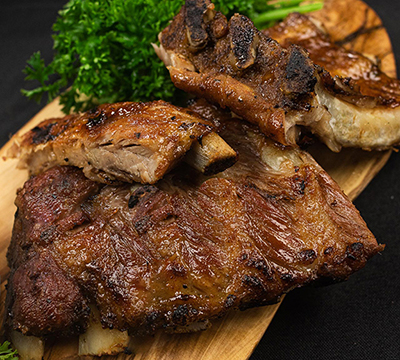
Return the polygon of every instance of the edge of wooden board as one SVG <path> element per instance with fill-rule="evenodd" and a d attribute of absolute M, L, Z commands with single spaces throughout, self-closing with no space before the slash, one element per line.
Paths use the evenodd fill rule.
<path fill-rule="evenodd" d="M 131 355 L 121 354 L 115 357 L 85 357 L 85 359 L 133 359 L 137 360 L 150 359 L 184 359 L 199 360 L 224 359 L 243 360 L 249 357 L 259 342 L 279 307 L 279 303 L 274 305 L 251 309 L 241 312 L 231 312 L 222 318 L 212 322 L 213 326 L 205 332 L 190 334 L 165 334 L 158 331 L 154 337 L 137 337 L 132 340 L 132 347 L 136 352 Z M 349 2 L 345 0 L 325 0 L 325 10 L 315 13 L 314 17 L 323 21 L 329 32 L 338 40 L 358 31 L 360 35 L 347 43 L 346 47 L 362 52 L 369 52 L 366 44 L 373 46 L 378 42 L 383 50 L 375 55 L 381 60 L 382 67 L 389 75 L 395 76 L 395 63 L 389 38 L 376 13 L 360 0 Z M 354 200 L 386 163 L 392 152 L 365 152 L 355 149 L 344 149 L 340 154 L 333 154 L 323 145 L 317 144 L 309 149 L 316 159 L 338 183 L 350 199 Z M 16 191 L 28 177 L 26 171 L 16 169 L 17 160 L 3 160 L 12 143 L 12 138 L 0 151 L 0 170 L 3 175 L 0 179 L 0 188 L 2 192 L 0 227 L 0 275 L 1 281 L 0 314 L 3 318 L 5 293 L 4 288 L 8 270 L 5 257 L 11 234 L 12 221 L 15 210 L 14 201 Z M 77 340 L 66 339 L 46 348 L 45 359 L 77 359 Z M 44 119 L 62 116 L 61 108 L 57 99 L 44 108 L 16 134 L 24 133 Z M 336 20 L 331 14 L 341 7 L 346 16 L 342 16 L 345 26 L 332 33 Z M 345 10 L 350 6 L 356 8 L 356 12 Z M 356 16 L 362 17 L 361 22 L 353 21 Z M 362 31 L 370 28 L 376 29 L 372 31 Z M 176 353 L 177 346 L 183 350 Z"/>

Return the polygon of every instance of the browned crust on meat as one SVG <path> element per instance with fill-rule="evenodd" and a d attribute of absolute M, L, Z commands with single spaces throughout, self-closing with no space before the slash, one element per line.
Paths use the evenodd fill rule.
<path fill-rule="evenodd" d="M 186 28 L 189 42 L 193 50 L 200 49 L 205 46 L 208 36 L 207 32 L 204 25 L 205 15 L 207 11 L 209 3 L 205 0 L 188 0 L 185 9 L 185 14 Z"/>
<path fill-rule="evenodd" d="M 83 168 L 86 176 L 94 180 L 109 184 L 117 181 L 154 183 L 177 164 L 194 143 L 214 130 L 212 124 L 189 110 L 174 106 L 164 101 L 157 101 L 148 103 L 134 103 L 130 102 L 101 105 L 85 113 L 71 115 L 58 119 L 47 119 L 27 133 L 20 139 L 16 139 L 9 156 L 20 157 L 20 166 L 29 168 L 32 174 L 36 174 L 55 165 L 70 165 Z"/>
<path fill-rule="evenodd" d="M 66 275 L 55 262 L 51 254 L 45 251 L 28 260 L 11 273 L 7 291 L 7 297 L 6 306 L 8 310 L 6 328 L 20 331 L 24 334 L 32 334 L 66 336 L 76 333 L 81 333 L 86 328 L 86 324 L 90 311 L 87 300 L 75 281 Z"/>
<path fill-rule="evenodd" d="M 16 329 L 25 334 L 33 334 L 66 336 L 83 330 L 89 313 L 87 297 L 83 295 L 82 290 L 77 284 L 75 280 L 62 270 L 55 261 L 51 250 L 53 241 L 69 231 L 73 231 L 89 221 L 80 205 L 88 198 L 98 192 L 100 185 L 89 180 L 77 169 L 64 167 L 48 171 L 45 176 L 26 182 L 23 188 L 18 191 L 16 202 L 17 210 L 11 243 L 7 255 L 8 263 L 11 270 L 10 279 L 8 284 L 6 305 L 7 309 L 5 325 L 9 329 Z"/>
<path fill-rule="evenodd" d="M 185 5 L 169 26 L 160 33 L 159 38 L 161 45 L 156 51 L 169 69 L 172 80 L 177 87 L 230 109 L 243 119 L 259 126 L 263 133 L 284 145 L 295 145 L 302 130 L 309 131 L 326 143 L 331 150 L 338 151 L 343 147 L 359 147 L 367 150 L 376 149 L 385 150 L 399 143 L 400 131 L 398 106 L 399 82 L 380 72 L 379 68 L 363 56 L 341 48 L 333 43 L 312 24 L 312 28 L 303 21 L 300 15 L 292 15 L 289 19 L 299 16 L 301 21 L 294 20 L 266 33 L 259 32 L 250 20 L 239 13 L 228 20 L 220 13 L 216 13 L 212 20 L 201 22 L 201 28 L 206 30 L 208 35 L 205 46 L 193 52 L 185 35 Z M 340 69 L 339 74 L 325 70 L 319 65 Z M 309 58 L 307 51 L 308 41 L 316 56 Z M 284 47 L 268 36 L 276 37 L 283 42 Z"/>
<path fill-rule="evenodd" d="M 260 126 L 267 135 L 284 144 L 294 144 L 296 139 L 287 135 L 287 131 L 291 124 L 286 124 L 285 115 L 290 111 L 306 112 L 310 110 L 314 87 L 317 81 L 314 68 L 305 51 L 295 45 L 286 51 L 278 43 L 266 37 L 258 31 L 250 19 L 242 15 L 236 14 L 229 21 L 217 11 L 209 22 L 202 21 L 198 28 L 207 31 L 206 44 L 200 49 L 192 51 L 185 30 L 187 26 L 186 11 L 187 3 L 170 25 L 160 33 L 159 37 L 162 48 L 158 53 L 165 52 L 170 59 L 163 58 L 169 68 L 172 80 L 177 87 L 225 107 L 229 107 L 232 111 L 249 121 Z"/>
<path fill-rule="evenodd" d="M 87 299 L 98 307 L 103 326 L 140 332 L 151 332 L 160 327 L 172 328 L 220 316 L 229 309 L 241 309 L 277 302 L 283 293 L 315 281 L 341 281 L 365 265 L 366 260 L 383 249 L 376 241 L 355 208 L 329 176 L 306 153 L 275 146 L 258 131 L 232 119 L 221 133 L 230 145 L 239 151 L 240 159 L 234 166 L 213 177 L 198 177 L 188 168 L 177 169 L 155 186 L 101 186 L 94 184 L 95 194 L 89 195 L 85 188 L 78 186 L 72 192 L 70 208 L 72 212 L 61 212 L 54 218 L 54 211 L 64 203 L 70 194 L 64 190 L 63 183 L 79 183 L 83 176 L 78 170 L 68 167 L 57 167 L 29 180 L 19 194 L 17 203 L 19 208 L 8 258 L 14 275 L 17 271 L 24 273 L 37 256 L 51 256 L 60 271 L 78 286 Z M 83 212 L 86 220 L 76 227 L 67 227 L 62 231 L 46 232 L 45 241 L 37 241 L 36 233 L 20 231 L 34 222 L 46 223 L 49 228 L 69 222 L 76 212 Z M 33 320 L 24 324 L 27 333 L 42 336 L 51 323 L 34 328 Z M 11 275 L 14 292 L 23 293 L 24 283 Z M 47 193 L 55 195 L 57 207 L 46 205 Z M 44 294 L 34 292 L 29 295 L 40 304 Z M 71 315 L 66 324 L 72 326 L 76 319 Z M 277 158 L 281 165 L 271 165 Z M 63 299 L 54 298 L 61 306 Z M 13 315 L 23 320 L 23 314 Z M 51 282 L 51 276 L 42 280 Z"/>
<path fill-rule="evenodd" d="M 230 22 L 230 41 L 231 53 L 234 59 L 234 66 L 239 70 L 243 70 L 254 64 L 257 54 L 257 49 L 259 40 L 258 33 L 251 20 L 243 16 L 239 17 L 234 16 Z"/>
<path fill-rule="evenodd" d="M 270 104 L 259 96 L 257 92 L 253 91 L 250 87 L 234 79 L 233 77 L 221 75 L 213 76 L 185 70 L 180 70 L 176 68 L 170 68 L 171 79 L 177 87 L 182 89 L 195 95 L 206 99 L 212 102 L 217 99 L 222 109 L 226 107 L 234 110 L 237 115 L 242 116 L 251 121 L 247 116 L 250 112 L 258 115 L 254 120 L 259 126 L 265 134 L 269 134 L 271 138 L 283 144 L 287 144 L 285 124 L 285 111 L 281 108 L 271 108 Z"/>
<path fill-rule="evenodd" d="M 365 56 L 355 51 L 347 49 L 333 41 L 328 34 L 317 27 L 307 15 L 292 13 L 284 21 L 271 28 L 264 30 L 264 34 L 278 41 L 280 45 L 286 48 L 294 44 L 301 46 L 307 50 L 312 61 L 321 66 L 329 72 L 332 77 L 338 76 L 347 80 L 347 84 L 358 92 L 365 96 L 374 97 L 377 105 L 393 107 L 399 106 L 400 102 L 400 83 L 397 79 L 391 78 L 381 71 L 378 65 Z"/>

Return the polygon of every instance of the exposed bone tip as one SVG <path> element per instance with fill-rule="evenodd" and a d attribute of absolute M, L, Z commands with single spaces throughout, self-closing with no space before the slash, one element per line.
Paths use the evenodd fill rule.
<path fill-rule="evenodd" d="M 44 344 L 43 340 L 37 337 L 33 336 L 27 336 L 15 330 L 13 330 L 10 335 L 12 344 L 18 352 L 19 358 L 21 360 L 42 360 L 44 353 Z"/>
<path fill-rule="evenodd" d="M 93 355 L 97 356 L 108 355 L 115 355 L 125 351 L 128 347 L 129 343 L 129 337 L 127 331 L 120 331 L 116 329 L 103 329 L 100 320 L 100 314 L 98 310 L 95 306 L 91 306 L 91 313 L 88 327 L 85 333 L 79 336 L 79 355 Z"/>
<path fill-rule="evenodd" d="M 238 158 L 238 155 L 235 150 L 230 147 L 217 133 L 212 132 L 208 134 L 201 139 L 201 143 L 199 142 L 194 143 L 191 150 L 187 154 L 184 161 L 194 168 L 206 175 L 212 175 L 221 172 L 235 164 Z"/>

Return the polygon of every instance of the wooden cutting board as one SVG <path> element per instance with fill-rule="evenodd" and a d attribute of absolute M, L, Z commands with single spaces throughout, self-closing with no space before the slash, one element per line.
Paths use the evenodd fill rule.
<path fill-rule="evenodd" d="M 131 355 L 122 354 L 117 357 L 103 357 L 109 359 L 149 359 L 154 360 L 169 359 L 202 360 L 211 359 L 228 360 L 238 359 L 243 360 L 249 357 L 266 330 L 279 306 L 276 305 L 253 309 L 242 312 L 233 312 L 222 318 L 213 322 L 213 326 L 206 331 L 193 334 L 168 335 L 160 332 L 153 337 L 143 337 L 132 339 L 132 348 L 135 353 Z M 383 70 L 391 76 L 396 76 L 395 61 L 389 38 L 376 13 L 360 0 L 325 0 L 325 8 L 312 16 L 321 21 L 335 40 L 344 42 L 346 47 L 375 57 L 380 63 Z M 346 149 L 338 154 L 331 153 L 324 145 L 316 145 L 311 151 L 317 160 L 338 183 L 351 199 L 355 199 L 385 164 L 390 156 L 390 152 L 366 152 L 355 149 Z M 16 169 L 16 160 L 2 160 L 11 144 L 9 141 L 0 151 L 0 211 L 2 215 L 0 219 L 0 276 L 1 280 L 0 315 L 3 319 L 5 292 L 5 285 L 9 270 L 6 261 L 6 252 L 10 239 L 15 209 L 14 200 L 16 191 L 27 178 L 27 172 Z M 66 339 L 56 344 L 46 344 L 45 359 L 70 359 L 77 358 L 77 339 Z M 58 102 L 54 101 L 37 114 L 19 133 L 25 132 L 46 118 L 62 116 Z"/>

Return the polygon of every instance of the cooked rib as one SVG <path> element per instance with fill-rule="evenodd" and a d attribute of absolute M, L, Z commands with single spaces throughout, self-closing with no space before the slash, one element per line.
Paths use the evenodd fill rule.
<path fill-rule="evenodd" d="M 348 78 L 332 77 L 319 66 L 315 66 L 302 48 L 296 45 L 288 45 L 286 50 L 275 41 L 258 31 L 250 20 L 244 16 L 236 14 L 229 21 L 220 13 L 214 11 L 214 7 L 209 0 L 191 0 L 186 3 L 170 25 L 159 34 L 160 47 L 154 46 L 157 53 L 169 69 L 172 80 L 177 87 L 225 107 L 229 107 L 235 113 L 246 120 L 258 125 L 265 134 L 286 145 L 295 145 L 301 126 L 306 127 L 318 136 L 334 151 L 339 151 L 343 147 L 360 147 L 364 149 L 385 149 L 400 142 L 400 108 L 397 101 L 388 100 L 372 91 L 364 94 Z M 191 41 L 191 32 L 202 34 L 194 47 Z"/>
<path fill-rule="evenodd" d="M 128 348 L 129 336 L 127 331 L 122 332 L 117 329 L 105 329 L 102 327 L 99 313 L 95 306 L 90 306 L 91 313 L 88 322 L 88 326 L 85 332 L 79 336 L 79 349 L 78 354 L 79 356 L 92 355 L 98 356 L 109 355 L 117 355 Z"/>
<path fill-rule="evenodd" d="M 177 107 L 163 101 L 147 103 L 123 103 L 102 105 L 88 112 L 72 115 L 59 119 L 50 119 L 43 122 L 22 137 L 16 139 L 9 156 L 20 158 L 19 167 L 28 167 L 32 174 L 37 174 L 56 165 L 71 165 L 80 167 L 89 179 L 106 183 L 111 183 L 117 180 L 130 182 L 155 183 L 167 172 L 195 145 L 190 157 L 197 169 L 207 172 L 221 171 L 235 162 L 237 155 L 216 133 L 212 123 L 185 109 Z M 217 155 L 209 147 L 202 146 L 203 142 L 207 144 L 214 144 L 218 151 Z"/>
<path fill-rule="evenodd" d="M 259 32 L 248 18 L 240 15 L 233 16 L 228 23 L 224 15 L 213 10 L 213 5 L 208 1 L 188 1 L 171 23 L 159 36 L 161 47 L 155 49 L 170 71 L 172 80 L 177 87 L 225 107 L 231 108 L 235 113 L 260 127 L 264 133 L 283 144 L 294 144 L 296 135 L 286 112 L 307 112 L 312 98 L 312 94 L 316 81 L 315 70 L 305 51 L 295 46 L 287 51 L 282 49 L 275 41 L 268 39 Z M 198 33 L 203 33 L 202 42 L 195 50 L 189 39 L 194 25 L 198 26 Z M 188 21 L 192 23 L 191 27 L 185 26 Z M 188 19 L 189 15 L 198 19 Z"/>
<path fill-rule="evenodd" d="M 30 179 L 18 193 L 16 204 L 18 208 L 8 259 L 11 270 L 6 303 L 8 317 L 5 326 L 28 335 L 42 336 L 51 333 L 80 332 L 85 326 L 89 302 L 98 307 L 103 326 L 133 332 L 152 332 L 160 327 L 171 330 L 220 316 L 229 309 L 244 309 L 276 302 L 283 293 L 309 283 L 344 280 L 353 272 L 363 267 L 368 258 L 382 250 L 353 205 L 333 181 L 308 154 L 297 149 L 291 150 L 276 146 L 256 129 L 232 119 L 229 124 L 223 126 L 222 135 L 233 148 L 239 151 L 239 161 L 230 168 L 214 176 L 197 176 L 183 163 L 155 185 L 104 185 L 87 180 L 79 169 L 71 167 L 56 167 Z M 53 309 L 68 309 L 60 313 Z"/>
<path fill-rule="evenodd" d="M 342 46 L 335 43 L 325 31 L 309 16 L 297 13 L 292 13 L 282 22 L 271 28 L 263 30 L 264 34 L 279 42 L 280 45 L 287 48 L 294 44 L 298 45 L 306 49 L 312 61 L 321 66 L 330 73 L 332 77 L 337 76 L 344 78 L 350 78 L 351 85 L 358 88 L 363 95 L 376 97 L 378 102 L 384 105 L 392 106 L 400 103 L 400 82 L 396 79 L 391 78 L 381 71 L 376 63 L 369 58 L 355 51 L 346 49 Z"/>
<path fill-rule="evenodd" d="M 353 111 L 358 115 L 359 124 L 349 114 L 348 119 L 341 117 L 340 122 L 330 125 L 337 128 L 336 134 L 343 130 L 342 141 L 346 141 L 346 137 L 369 145 L 360 147 L 371 148 L 375 147 L 384 148 L 398 143 L 400 131 L 399 107 L 400 101 L 400 83 L 398 79 L 391 78 L 381 71 L 378 65 L 369 58 L 359 53 L 345 48 L 333 42 L 330 37 L 322 28 L 320 24 L 316 24 L 309 16 L 296 13 L 292 13 L 282 22 L 271 28 L 263 30 L 264 34 L 279 42 L 284 48 L 288 48 L 294 44 L 306 49 L 312 61 L 327 70 L 332 77 L 340 77 L 349 86 L 364 96 L 367 101 L 367 109 L 363 110 L 361 106 Z M 320 94 L 320 102 L 328 106 L 331 113 L 336 113 L 335 106 L 340 107 L 339 101 L 327 95 Z M 363 137 L 359 141 L 356 137 Z M 340 113 L 335 116 L 340 118 Z M 332 80 L 328 80 L 332 85 Z"/>

